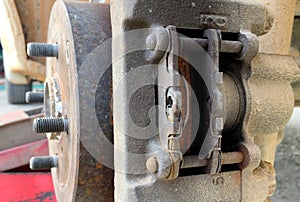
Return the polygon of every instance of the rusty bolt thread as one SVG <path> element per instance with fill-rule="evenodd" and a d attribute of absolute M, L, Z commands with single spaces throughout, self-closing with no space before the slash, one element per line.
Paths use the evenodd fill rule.
<path fill-rule="evenodd" d="M 46 117 L 42 118 L 38 118 L 34 119 L 33 124 L 33 131 L 35 131 L 37 133 L 57 132 L 64 132 L 68 131 L 68 120 L 65 118 Z"/>
<path fill-rule="evenodd" d="M 26 92 L 26 94 L 25 99 L 27 103 L 43 103 L 44 97 L 44 93 L 42 92 Z"/>
<path fill-rule="evenodd" d="M 28 43 L 27 46 L 27 54 L 28 56 L 43 57 L 58 57 L 58 46 L 56 44 L 38 43 Z"/>
<path fill-rule="evenodd" d="M 42 170 L 49 169 L 53 168 L 58 167 L 58 157 L 56 156 L 42 156 L 38 157 L 33 157 L 31 158 L 29 163 L 31 171 L 32 170 Z"/>

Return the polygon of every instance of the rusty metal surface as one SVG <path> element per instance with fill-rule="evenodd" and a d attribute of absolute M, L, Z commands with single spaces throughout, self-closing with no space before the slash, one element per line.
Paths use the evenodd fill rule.
<path fill-rule="evenodd" d="M 101 116 L 106 116 L 102 113 L 110 113 L 110 108 L 100 108 L 99 112 L 96 106 L 92 106 L 88 99 L 81 94 L 81 84 L 86 84 L 81 80 L 88 81 L 89 79 L 85 74 L 92 75 L 93 71 L 89 72 L 81 71 L 82 65 L 86 58 L 97 46 L 111 35 L 109 16 L 109 7 L 105 5 L 71 1 L 64 3 L 61 1 L 57 1 L 53 9 L 50 21 L 50 27 L 48 37 L 48 42 L 53 43 L 58 43 L 59 47 L 59 53 L 58 60 L 51 58 L 48 59 L 47 68 L 47 77 L 56 77 L 59 82 L 61 91 L 62 111 L 62 116 L 67 117 L 69 122 L 69 129 L 68 133 L 61 133 L 59 140 L 50 140 L 50 154 L 58 154 L 59 160 L 59 167 L 56 169 L 52 169 L 52 173 L 55 187 L 56 195 L 59 201 L 89 201 L 93 200 L 104 201 L 113 201 L 113 171 L 95 160 L 82 144 L 79 139 L 87 135 L 86 131 L 89 130 L 88 123 L 96 118 L 93 114 L 89 115 L 85 108 L 98 111 L 99 119 L 102 123 Z M 100 92 L 107 92 L 107 88 L 104 89 L 99 87 L 100 99 L 109 106 L 110 99 L 110 92 L 102 96 Z M 108 121 L 103 123 L 108 134 L 112 132 L 110 123 L 108 118 Z M 110 74 L 105 77 L 105 83 L 110 83 Z M 94 34 L 99 32 L 103 32 L 103 35 Z M 89 119 L 81 119 L 85 115 Z M 94 66 L 93 69 L 102 67 L 100 66 Z"/>

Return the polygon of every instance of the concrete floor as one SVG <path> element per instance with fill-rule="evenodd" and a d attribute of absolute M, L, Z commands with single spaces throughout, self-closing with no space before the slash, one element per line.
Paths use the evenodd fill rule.
<path fill-rule="evenodd" d="M 280 145 L 278 146 L 276 155 L 275 166 L 277 173 L 277 189 L 275 193 L 271 198 L 272 202 L 296 202 L 300 201 L 300 108 L 295 108 L 293 115 L 290 121 L 286 127 L 284 131 L 285 131 L 285 137 Z"/>

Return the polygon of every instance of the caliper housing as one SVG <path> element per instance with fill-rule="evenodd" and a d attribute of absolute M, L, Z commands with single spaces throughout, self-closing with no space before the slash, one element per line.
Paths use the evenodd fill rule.
<path fill-rule="evenodd" d="M 131 0 L 112 0 L 111 5 L 112 26 L 113 36 L 112 44 L 113 78 L 113 103 L 114 123 L 115 201 L 140 201 L 145 199 L 149 201 L 231 201 L 263 201 L 275 191 L 275 179 L 273 163 L 265 159 L 266 150 L 264 140 L 277 138 L 290 116 L 293 108 L 293 95 L 290 82 L 299 76 L 297 64 L 291 57 L 259 53 L 259 36 L 267 33 L 272 28 L 273 18 L 263 4 L 256 2 L 229 0 L 193 0 L 161 1 Z M 278 60 L 285 61 L 278 64 L 270 60 Z"/>

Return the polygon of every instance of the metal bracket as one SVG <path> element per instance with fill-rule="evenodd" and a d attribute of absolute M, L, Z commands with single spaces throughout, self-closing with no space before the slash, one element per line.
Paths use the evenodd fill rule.
<path fill-rule="evenodd" d="M 204 32 L 204 37 L 207 37 L 208 41 L 208 47 L 207 52 L 209 55 L 212 62 L 208 63 L 209 66 L 207 68 L 210 73 L 206 75 L 200 75 L 207 78 L 206 84 L 210 92 L 211 99 L 210 118 L 210 125 L 209 129 L 199 153 L 199 158 L 211 158 L 211 159 L 207 168 L 207 172 L 211 174 L 215 174 L 220 172 L 221 168 L 221 135 L 224 125 L 224 121 L 223 117 L 224 113 L 223 104 L 223 74 L 219 70 L 219 57 L 221 42 L 221 31 L 209 29 Z"/>
<path fill-rule="evenodd" d="M 164 56 L 154 57 L 157 64 L 160 57 L 162 66 L 158 68 L 158 104 L 165 110 L 159 111 L 159 126 L 160 130 L 159 137 L 159 143 L 165 156 L 164 158 L 158 156 L 158 164 L 159 169 L 157 173 L 158 178 L 165 179 L 174 179 L 178 177 L 180 165 L 183 158 L 180 143 L 182 128 L 181 114 L 182 96 L 180 90 L 180 76 L 178 72 L 178 54 L 183 51 L 189 49 L 189 44 L 191 40 L 196 43 L 205 48 L 208 57 L 205 57 L 205 68 L 197 69 L 204 81 L 208 89 L 210 96 L 210 106 L 209 110 L 210 118 L 210 124 L 199 153 L 199 159 L 209 159 L 206 172 L 210 174 L 216 174 L 221 171 L 222 161 L 221 142 L 222 136 L 221 134 L 224 127 L 224 119 L 226 112 L 224 105 L 224 91 L 223 74 L 219 68 L 219 56 L 220 52 L 230 52 L 238 54 L 237 59 L 242 60 L 247 65 L 257 53 L 257 45 L 255 35 L 247 33 L 241 33 L 239 36 L 239 41 L 222 41 L 220 30 L 209 29 L 204 32 L 205 39 L 188 39 L 184 37 L 178 37 L 175 26 L 167 26 L 163 31 L 160 29 L 161 36 L 169 36 L 159 40 L 166 44 L 166 40 L 170 41 Z M 152 54 L 152 58 L 155 56 Z"/>
<path fill-rule="evenodd" d="M 170 167 L 168 176 L 157 176 L 161 178 L 163 177 L 169 180 L 177 178 L 179 174 L 180 163 L 182 160 L 182 154 L 180 150 L 180 137 L 182 132 L 181 113 L 181 93 L 179 89 L 180 81 L 180 76 L 178 72 L 178 39 L 175 26 L 168 26 L 166 29 L 168 33 L 169 45 L 165 59 L 162 67 L 161 65 L 158 71 L 158 97 L 159 95 L 158 104 L 165 110 L 159 111 L 159 127 L 161 130 L 159 134 L 160 142 L 163 148 L 167 150 L 167 154 L 171 160 L 171 165 L 167 165 Z"/>

